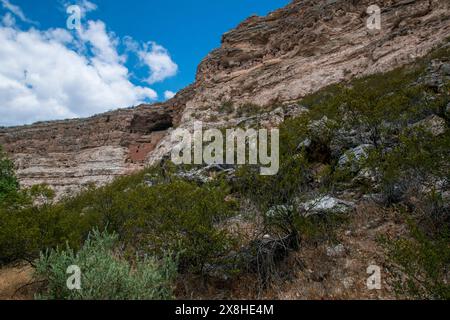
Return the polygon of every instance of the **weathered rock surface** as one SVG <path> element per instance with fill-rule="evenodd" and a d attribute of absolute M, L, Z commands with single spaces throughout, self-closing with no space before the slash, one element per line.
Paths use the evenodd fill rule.
<path fill-rule="evenodd" d="M 425 119 L 420 121 L 419 122 L 414 124 L 413 127 L 421 128 L 425 130 L 434 136 L 438 136 L 444 134 L 446 130 L 446 124 L 445 120 L 436 115 L 432 115 Z"/>
<path fill-rule="evenodd" d="M 277 125 L 287 116 L 292 116 L 287 111 L 292 102 L 327 85 L 378 72 L 383 72 L 408 63 L 428 53 L 450 35 L 450 18 L 449 1 L 437 0 L 404 0 L 398 1 L 384 0 L 375 2 L 382 8 L 381 30 L 369 30 L 366 23 L 368 18 L 366 10 L 374 1 L 320 0 L 294 0 L 291 4 L 264 17 L 251 17 L 223 36 L 221 47 L 210 53 L 199 65 L 195 83 L 182 90 L 172 99 L 162 105 L 142 106 L 132 109 L 114 111 L 86 119 L 40 123 L 29 126 L 0 129 L 0 142 L 14 158 L 22 184 L 48 183 L 61 191 L 91 182 L 103 183 L 118 175 L 122 175 L 159 160 L 171 150 L 170 132 L 173 126 L 190 128 L 193 120 L 197 119 L 206 122 L 218 122 L 210 126 L 236 125 L 240 120 L 237 112 L 246 104 L 254 104 L 259 106 L 282 105 L 287 106 L 284 116 L 279 110 L 273 110 L 265 124 L 269 126 Z M 234 102 L 234 107 L 226 117 L 220 114 L 219 107 L 227 102 Z M 444 64 L 435 67 L 446 70 L 448 66 Z M 429 85 L 439 85 L 431 80 Z"/>
<path fill-rule="evenodd" d="M 450 33 L 449 6 L 448 1 L 376 1 L 382 9 L 382 18 L 381 31 L 372 31 L 367 28 L 367 9 L 374 1 L 311 1 L 295 0 L 291 4 L 264 17 L 253 16 L 223 36 L 222 46 L 209 54 L 200 64 L 194 86 L 196 92 L 192 99 L 186 103 L 187 110 L 195 111 L 201 106 L 215 106 L 227 101 L 235 101 L 240 104 L 251 103 L 262 105 L 298 99 L 327 85 L 360 76 L 388 70 L 424 55 Z M 190 116 L 190 112 L 185 112 L 181 120 L 187 120 Z"/>
<path fill-rule="evenodd" d="M 337 213 L 345 213 L 351 211 L 355 206 L 355 204 L 351 202 L 335 198 L 327 195 L 327 196 L 320 197 L 309 201 L 305 203 L 300 203 L 298 207 L 300 212 L 302 212 L 305 217 L 318 214 Z"/>
<path fill-rule="evenodd" d="M 53 187 L 59 196 L 91 183 L 102 184 L 110 181 L 117 176 L 127 174 L 144 166 L 148 155 L 165 135 L 167 128 L 172 126 L 172 116 L 168 109 L 158 106 L 143 106 L 132 109 L 124 109 L 103 114 L 86 119 L 82 119 L 37 123 L 29 126 L 5 128 L 0 128 L 0 143 L 12 156 L 16 166 L 18 178 L 23 186 L 29 186 L 40 183 L 46 183 Z"/>

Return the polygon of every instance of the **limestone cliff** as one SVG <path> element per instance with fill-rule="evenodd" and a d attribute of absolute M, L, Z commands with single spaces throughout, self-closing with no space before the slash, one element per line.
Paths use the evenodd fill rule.
<path fill-rule="evenodd" d="M 52 186 L 59 195 L 75 190 L 90 183 L 105 183 L 117 176 L 122 175 L 143 167 L 148 153 L 152 151 L 165 134 L 166 130 L 172 126 L 172 116 L 170 110 L 165 107 L 155 105 L 150 108 L 144 105 L 133 109 L 125 109 L 114 111 L 84 119 L 80 119 L 37 123 L 29 126 L 0 128 L 0 143 L 13 157 L 21 184 L 27 186 L 39 183 L 46 183 Z"/>

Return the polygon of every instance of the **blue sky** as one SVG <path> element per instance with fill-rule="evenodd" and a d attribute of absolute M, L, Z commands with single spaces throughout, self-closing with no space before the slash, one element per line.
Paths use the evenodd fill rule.
<path fill-rule="evenodd" d="M 0 48 L 0 125 L 12 125 L 30 123 L 36 121 L 85 116 L 141 102 L 161 101 L 194 81 L 197 65 L 211 50 L 219 46 L 222 34 L 235 27 L 247 17 L 254 14 L 263 15 L 287 4 L 290 0 L 171 0 L 91 0 L 0 0 L 0 41 L 6 44 L 4 49 Z M 66 24 L 68 16 L 65 9 L 74 3 L 82 8 L 82 31 L 68 30 Z"/>

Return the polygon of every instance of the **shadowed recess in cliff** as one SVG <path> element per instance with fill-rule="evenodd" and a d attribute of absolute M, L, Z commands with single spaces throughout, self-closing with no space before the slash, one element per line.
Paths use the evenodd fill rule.
<path fill-rule="evenodd" d="M 163 108 L 152 108 L 150 110 L 134 114 L 130 124 L 130 133 L 150 134 L 155 131 L 163 131 L 173 127 L 172 115 Z"/>

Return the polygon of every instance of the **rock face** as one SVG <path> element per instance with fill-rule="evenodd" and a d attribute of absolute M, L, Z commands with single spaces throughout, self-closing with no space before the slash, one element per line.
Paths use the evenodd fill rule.
<path fill-rule="evenodd" d="M 381 19 L 381 30 L 368 30 L 367 25 L 367 9 L 374 1 L 325 0 L 321 1 L 295 0 L 289 5 L 264 17 L 251 17 L 237 27 L 223 36 L 222 46 L 209 54 L 199 65 L 195 86 L 196 95 L 186 103 L 187 109 L 197 109 L 201 106 L 210 107 L 231 100 L 241 104 L 252 103 L 263 105 L 297 99 L 332 83 L 344 81 L 351 78 L 388 70 L 411 61 L 423 55 L 450 34 L 449 1 L 431 0 L 375 1 L 382 8 Z M 185 112 L 185 119 L 191 115 Z"/>
<path fill-rule="evenodd" d="M 12 156 L 15 163 L 18 177 L 23 186 L 30 186 L 34 184 L 43 183 L 51 185 L 60 196 L 73 190 L 77 190 L 90 183 L 103 184 L 117 176 L 126 174 L 143 167 L 148 154 L 154 149 L 172 125 L 172 114 L 168 108 L 155 105 L 151 107 L 143 105 L 133 109 L 119 110 L 103 114 L 86 119 L 80 119 L 39 123 L 29 126 L 5 128 L 0 128 L 0 143 Z"/>
<path fill-rule="evenodd" d="M 47 182 L 61 192 L 92 182 L 104 183 L 116 176 L 128 173 L 158 161 L 172 149 L 169 134 L 173 126 L 189 128 L 195 118 L 214 126 L 235 125 L 240 122 L 239 109 L 250 103 L 258 106 L 287 105 L 304 96 L 330 84 L 373 73 L 386 71 L 408 63 L 426 54 L 450 35 L 450 15 L 449 0 L 383 0 L 375 2 L 382 8 L 380 30 L 368 30 L 367 25 L 367 8 L 374 3 L 368 0 L 294 0 L 291 4 L 264 17 L 251 17 L 223 36 L 221 47 L 211 52 L 199 65 L 195 83 L 180 92 L 172 99 L 161 105 L 145 105 L 130 109 L 115 111 L 85 119 L 39 123 L 29 126 L 0 129 L 0 142 L 12 156 L 16 164 L 18 176 L 23 185 Z M 226 102 L 235 104 L 233 110 L 225 118 L 220 108 Z M 276 124 L 283 120 L 284 115 L 275 110 L 274 120 L 269 119 L 268 123 Z"/>

